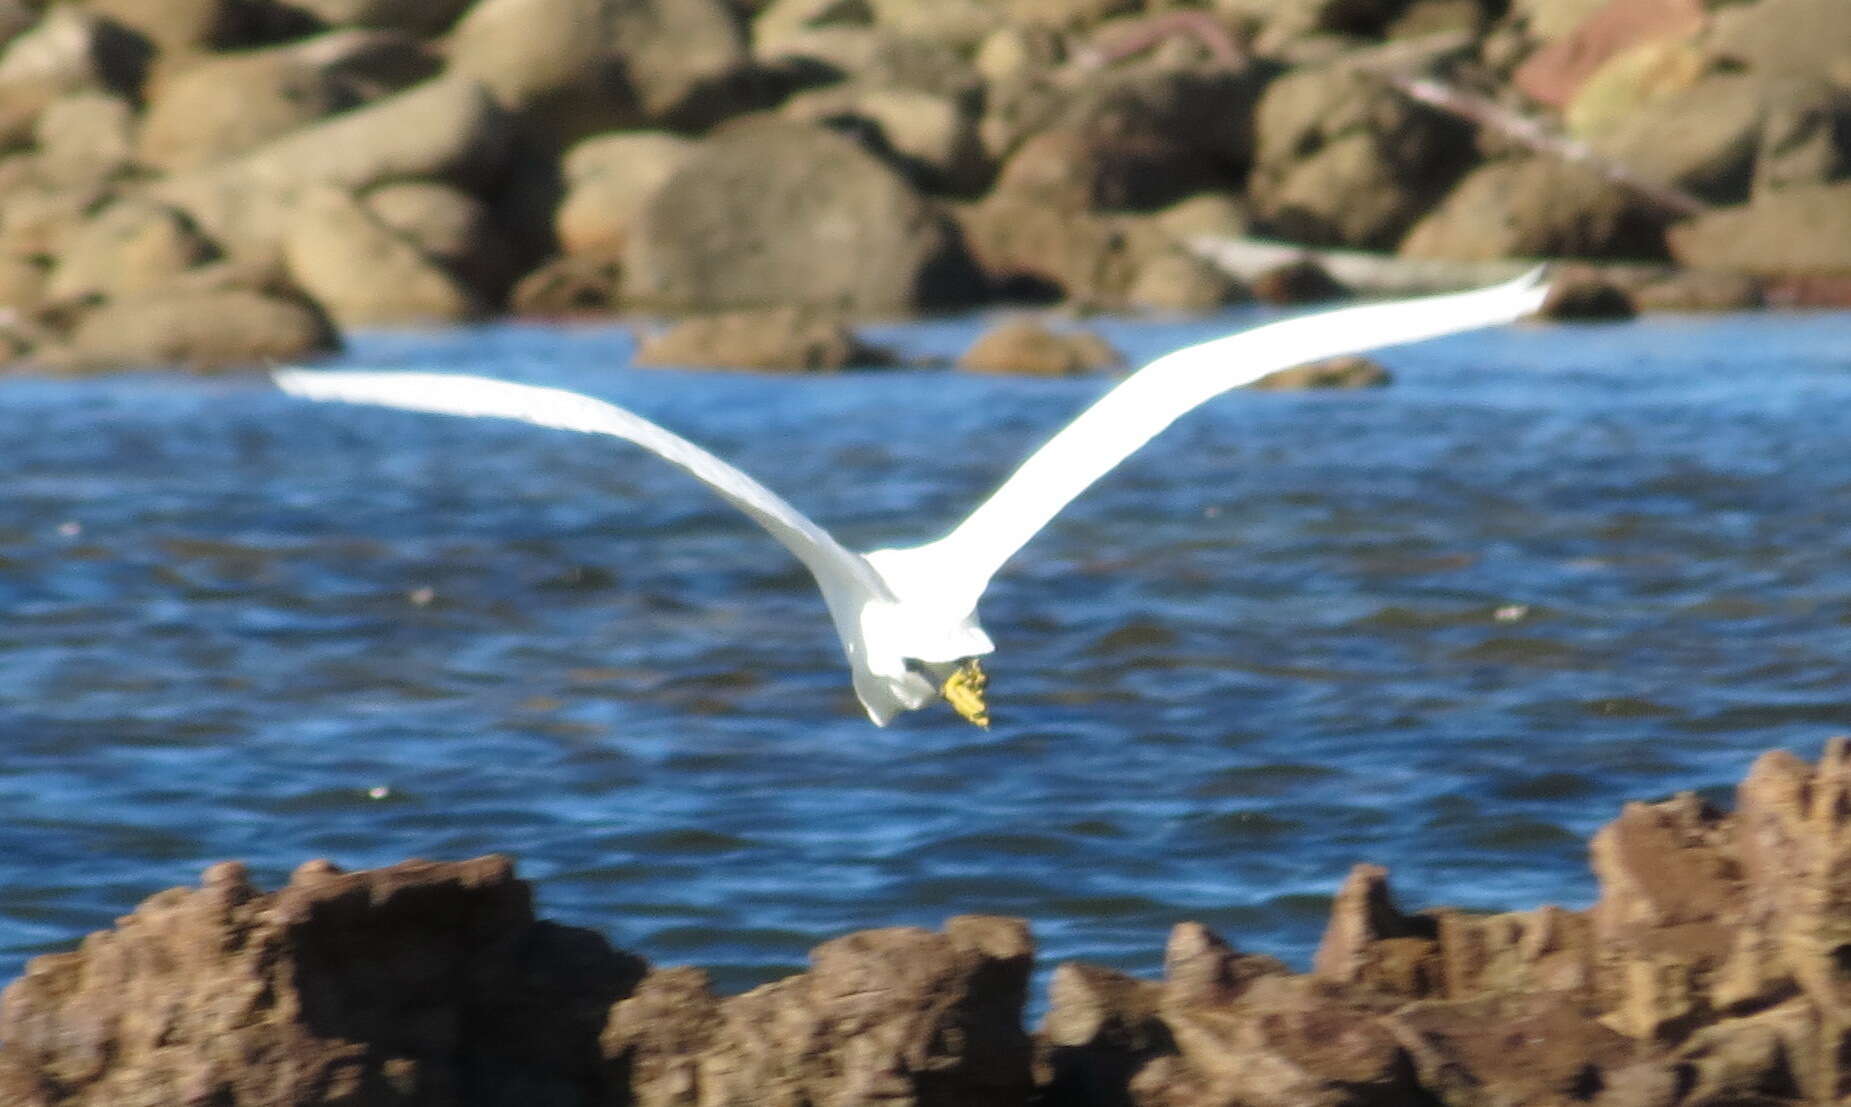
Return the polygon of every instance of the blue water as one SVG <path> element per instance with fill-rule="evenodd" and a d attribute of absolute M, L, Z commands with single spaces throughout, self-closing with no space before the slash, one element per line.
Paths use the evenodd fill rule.
<path fill-rule="evenodd" d="M 939 708 L 879 731 L 860 714 L 820 600 L 782 550 L 687 478 L 624 445 L 524 427 L 295 402 L 254 379 L 149 374 L 0 382 L 0 980 L 221 858 L 243 858 L 272 885 L 311 856 L 354 866 L 505 851 L 538 883 L 542 909 L 662 963 L 702 963 L 730 990 L 793 971 L 814 942 L 852 929 L 998 911 L 1031 919 L 1046 963 L 1074 957 L 1152 972 L 1170 924 L 1199 919 L 1246 948 L 1303 962 L 1319 937 L 1329 895 L 1355 861 L 1386 863 L 1403 904 L 1505 909 L 1591 901 L 1584 838 L 1628 801 L 1699 788 L 1723 800 L 1759 751 L 1780 745 L 1811 757 L 1851 712 L 1851 316 L 1764 316 L 1502 330 L 1385 354 L 1397 383 L 1370 393 L 1232 394 L 1190 417 L 1079 501 L 1015 561 L 985 600 L 997 727 L 981 733 Z M 362 334 L 339 364 L 474 371 L 583 389 L 630 405 L 733 459 L 863 547 L 936 535 L 1110 380 L 1005 380 L 924 370 L 809 379 L 631 369 L 625 331 L 504 325 L 445 334 Z M 1236 313 L 1213 321 L 1099 323 L 1135 361 L 1252 320 Z M 878 331 L 910 354 L 956 353 L 982 323 L 961 318 Z"/>

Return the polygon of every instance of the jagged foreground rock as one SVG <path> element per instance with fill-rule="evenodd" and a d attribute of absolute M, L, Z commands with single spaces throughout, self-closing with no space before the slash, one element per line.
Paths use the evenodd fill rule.
<path fill-rule="evenodd" d="M 534 919 L 529 890 L 504 859 L 404 864 L 350 875 L 313 861 L 277 893 L 258 893 L 236 863 L 209 868 L 200 888 L 164 891 L 74 952 L 38 957 L 0 999 L 0 1104 L 15 1105 L 676 1105 L 1136 1105 L 1140 1107 L 1598 1104 L 1685 1107 L 1843 1101 L 1851 1088 L 1851 744 L 1838 739 L 1815 767 L 1779 750 L 1759 758 L 1727 815 L 1690 796 L 1630 806 L 1591 843 L 1602 895 L 1593 908 L 1489 915 L 1397 909 L 1382 868 L 1359 865 L 1340 890 L 1312 972 L 1296 975 L 1272 958 L 1242 953 L 1196 923 L 1174 928 L 1158 983 L 1072 962 L 1055 970 L 1045 1025 L 1031 1037 L 1021 1025 L 1033 953 L 1025 924 L 991 916 L 954 917 L 939 934 L 906 927 L 861 932 L 817 946 L 810 971 L 731 998 L 716 997 L 697 968 L 653 969 L 590 932 Z"/>

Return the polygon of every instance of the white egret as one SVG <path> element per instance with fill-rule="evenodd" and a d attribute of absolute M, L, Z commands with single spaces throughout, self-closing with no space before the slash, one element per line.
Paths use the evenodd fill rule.
<path fill-rule="evenodd" d="M 568 391 L 471 376 L 408 372 L 282 370 L 274 374 L 280 388 L 300 396 L 463 416 L 498 417 L 629 440 L 687 471 L 764 527 L 806 566 L 819 586 L 852 670 L 853 687 L 871 719 L 879 726 L 942 695 L 962 717 L 982 727 L 989 724 L 981 657 L 995 648 L 976 618 L 977 602 L 1002 565 L 1072 499 L 1183 414 L 1225 391 L 1294 365 L 1513 321 L 1540 308 L 1547 291 L 1540 269 L 1509 283 L 1468 292 L 1354 306 L 1274 322 L 1168 353 L 1124 379 L 1025 460 L 996 492 L 948 535 L 923 545 L 856 553 L 759 483 L 701 448 L 619 406 Z"/>

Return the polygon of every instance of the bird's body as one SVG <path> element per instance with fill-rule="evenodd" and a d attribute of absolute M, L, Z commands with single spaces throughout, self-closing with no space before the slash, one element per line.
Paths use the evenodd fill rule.
<path fill-rule="evenodd" d="M 1029 457 L 995 493 L 950 534 L 924 545 L 856 553 L 753 479 L 679 436 L 615 405 L 567 391 L 470 376 L 393 372 L 284 370 L 275 375 L 282 389 L 306 397 L 467 416 L 499 417 L 630 440 L 687 471 L 764 527 L 806 566 L 818 584 L 850 664 L 855 691 L 873 721 L 881 725 L 942 695 L 966 720 L 988 725 L 984 675 L 977 661 L 995 648 L 976 618 L 976 604 L 996 571 L 1073 498 L 1180 416 L 1215 395 L 1293 365 L 1512 321 L 1539 308 L 1546 291 L 1536 272 L 1508 284 L 1471 292 L 1352 307 L 1280 321 L 1164 355 L 1124 380 Z"/>

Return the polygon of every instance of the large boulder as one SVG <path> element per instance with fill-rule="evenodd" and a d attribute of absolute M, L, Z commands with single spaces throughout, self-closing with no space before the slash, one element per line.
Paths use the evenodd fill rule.
<path fill-rule="evenodd" d="M 0 1099 L 13 1107 L 92 1107 L 194 1103 L 276 1107 L 297 1104 L 579 1104 L 604 1102 L 613 1081 L 598 1061 L 597 1038 L 611 1002 L 630 993 L 645 967 L 587 932 L 534 920 L 529 889 L 500 857 L 455 863 L 414 862 L 348 875 L 323 862 L 303 865 L 283 890 L 262 894 L 235 862 L 210 867 L 198 889 L 171 889 L 151 897 L 112 931 L 95 934 L 76 952 L 40 957 L 0 1000 Z"/>
<path fill-rule="evenodd" d="M 881 367 L 895 363 L 891 352 L 861 341 L 841 318 L 803 308 L 788 307 L 688 318 L 641 340 L 633 360 L 635 365 L 820 372 Z"/>
<path fill-rule="evenodd" d="M 177 275 L 217 257 L 218 249 L 197 230 L 183 213 L 167 206 L 135 200 L 124 200 L 111 204 L 79 227 L 64 246 L 47 282 L 46 295 L 58 300 L 76 300 L 88 297 L 116 298 L 157 292 L 169 286 Z"/>
<path fill-rule="evenodd" d="M 1020 1023 L 1033 950 L 1026 928 L 1018 920 L 965 915 L 948 921 L 942 933 L 899 927 L 859 932 L 815 947 L 809 971 L 725 1000 L 715 998 L 702 975 L 687 969 L 653 973 L 612 1010 L 600 1044 L 615 1071 L 632 1074 L 629 1092 L 637 1103 L 661 1107 L 695 1101 L 720 1107 L 760 1104 L 886 1104 L 897 1107 L 1015 1107 L 1030 1100 L 1032 1046 Z"/>
<path fill-rule="evenodd" d="M 562 145 L 592 132 L 657 123 L 697 127 L 725 117 L 754 97 L 751 63 L 744 32 L 732 8 L 722 0 L 484 0 L 471 8 L 449 39 L 450 72 L 480 80 L 503 106 L 520 114 L 530 127 Z"/>
<path fill-rule="evenodd" d="M 345 30 L 282 46 L 201 59 L 153 83 L 138 146 L 138 158 L 151 168 L 178 171 L 214 164 L 321 119 L 415 83 L 434 72 L 437 62 L 415 42 L 399 35 Z"/>
<path fill-rule="evenodd" d="M 1668 236 L 1673 257 L 1689 267 L 1765 275 L 1843 275 L 1851 272 L 1851 182 L 1838 184 L 1788 188 L 1760 196 L 1745 205 L 1715 210 L 1672 228 Z"/>
<path fill-rule="evenodd" d="M 299 204 L 282 245 L 289 277 L 343 327 L 383 324 L 423 324 L 461 320 L 480 314 L 481 306 L 469 288 L 420 249 L 368 211 L 365 205 L 343 190 L 328 188 L 309 193 Z"/>
<path fill-rule="evenodd" d="M 1468 175 L 1402 241 L 1399 252 L 1406 257 L 1473 261 L 1512 257 L 1663 258 L 1666 217 L 1621 187 L 1592 172 L 1541 156 L 1489 163 Z"/>
<path fill-rule="evenodd" d="M 987 95 L 979 134 L 992 157 L 1009 160 L 998 187 L 1072 193 L 1074 202 L 1097 198 L 1089 207 L 1149 209 L 1207 188 L 1236 185 L 1253 156 L 1252 118 L 1262 79 L 1253 69 L 1216 65 L 1175 67 L 1153 62 L 1089 73 L 1079 82 L 1059 73 L 1038 73 L 994 86 Z M 1018 166 L 1013 156 L 1040 135 L 1060 136 L 1046 140 Z"/>
<path fill-rule="evenodd" d="M 1264 232 L 1310 244 L 1381 248 L 1392 245 L 1466 167 L 1472 155 L 1470 131 L 1451 118 L 1412 102 L 1374 77 L 1336 64 L 1294 71 L 1271 83 L 1259 103 L 1255 121 L 1256 154 L 1249 187 L 1256 222 Z"/>
<path fill-rule="evenodd" d="M 152 186 L 151 193 L 189 212 L 227 252 L 260 262 L 276 258 L 295 203 L 308 191 L 323 183 L 357 191 L 390 181 L 424 178 L 476 189 L 496 179 L 512 147 L 507 118 L 481 86 L 467 80 L 441 78 L 281 137 L 221 165 L 174 175 Z"/>
<path fill-rule="evenodd" d="M 82 315 L 64 348 L 48 359 L 56 367 L 68 369 L 111 369 L 150 366 L 181 366 L 203 370 L 262 366 L 332 351 L 338 347 L 338 337 L 326 318 L 312 303 L 258 292 L 235 290 L 165 291 L 110 300 Z"/>
<path fill-rule="evenodd" d="M 681 169 L 698 148 L 694 141 L 662 132 L 619 132 L 591 137 L 569 149 L 562 164 L 566 193 L 554 216 L 554 229 L 561 249 L 568 254 L 620 252 L 636 219 L 655 192 Z"/>
<path fill-rule="evenodd" d="M 427 181 L 402 181 L 383 184 L 366 191 L 362 197 L 368 215 L 457 277 L 485 303 L 499 301 L 513 277 L 516 261 L 514 250 L 485 202 L 451 185 Z"/>
<path fill-rule="evenodd" d="M 687 311 L 790 304 L 832 307 L 856 313 L 908 311 L 968 302 L 980 297 L 980 282 L 950 221 L 896 172 L 849 139 L 825 129 L 782 123 L 763 123 L 730 129 L 708 140 L 651 199 L 631 230 L 624 255 L 625 300 L 652 308 Z"/>
<path fill-rule="evenodd" d="M 1740 202 L 1751 193 L 1794 185 L 1821 184 L 1851 173 L 1851 92 L 1815 79 L 1770 77 L 1756 74 L 1725 72 L 1708 75 L 1692 85 L 1636 104 L 1583 135 L 1595 151 L 1652 179 L 1673 184 L 1720 203 Z"/>

